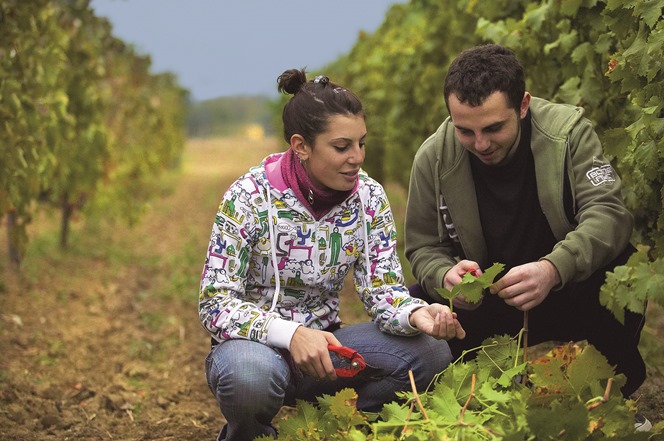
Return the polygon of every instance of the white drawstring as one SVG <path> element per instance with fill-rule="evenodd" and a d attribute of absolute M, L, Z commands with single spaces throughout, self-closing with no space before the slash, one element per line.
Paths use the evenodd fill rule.
<path fill-rule="evenodd" d="M 275 273 L 275 293 L 274 291 L 270 312 L 274 311 L 278 302 L 280 287 L 280 281 L 276 251 L 276 244 L 271 242 L 271 247 L 272 261 Z M 274 231 L 274 227 L 272 223 L 272 210 L 269 184 L 267 187 L 268 215 L 268 227 L 270 239 L 275 239 Z M 233 315 L 241 308 L 246 305 L 251 307 L 255 307 L 255 304 L 248 302 L 242 302 L 230 310 L 230 311 L 226 316 L 232 319 Z M 224 340 L 212 335 L 218 341 L 222 341 Z M 213 326 L 217 326 L 214 322 Z"/>
<path fill-rule="evenodd" d="M 369 245 L 367 220 L 365 210 L 364 202 L 358 188 L 358 195 L 360 202 L 360 208 L 362 217 L 362 226 L 363 234 L 365 245 L 364 255 L 366 268 L 366 272 L 368 279 L 368 287 L 372 287 L 372 283 L 371 276 L 372 278 L 371 270 L 369 254 L 370 252 Z"/>
<path fill-rule="evenodd" d="M 275 282 L 275 290 L 273 296 L 270 312 L 274 311 L 278 302 L 280 291 L 280 277 L 276 252 L 276 237 L 274 233 L 274 227 L 272 219 L 272 212 L 271 195 L 270 197 L 271 189 L 266 179 L 268 210 L 268 226 L 271 248 L 271 255 L 274 272 Z"/>

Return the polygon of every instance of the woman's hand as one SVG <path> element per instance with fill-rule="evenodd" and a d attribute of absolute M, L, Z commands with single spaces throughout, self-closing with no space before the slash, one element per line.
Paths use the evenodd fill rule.
<path fill-rule="evenodd" d="M 442 339 L 449 340 L 453 338 L 463 339 L 467 335 L 457 318 L 456 313 L 452 313 L 447 306 L 440 304 L 432 304 L 416 309 L 410 316 L 410 324 L 423 332 L 437 339 Z"/>
<path fill-rule="evenodd" d="M 328 349 L 328 343 L 337 346 L 343 346 L 331 332 L 315 330 L 300 325 L 292 336 L 289 349 L 295 363 L 304 373 L 315 378 L 323 380 L 335 380 L 337 377 Z"/>

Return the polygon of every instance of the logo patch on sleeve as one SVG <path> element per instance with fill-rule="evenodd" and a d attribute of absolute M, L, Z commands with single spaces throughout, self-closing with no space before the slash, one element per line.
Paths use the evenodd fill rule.
<path fill-rule="evenodd" d="M 611 165 L 606 164 L 598 167 L 593 167 L 585 174 L 593 186 L 598 186 L 612 183 L 616 181 L 615 173 Z"/>

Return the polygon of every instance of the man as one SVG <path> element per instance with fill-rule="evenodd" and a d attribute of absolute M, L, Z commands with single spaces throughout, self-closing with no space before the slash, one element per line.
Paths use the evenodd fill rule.
<path fill-rule="evenodd" d="M 498 334 L 516 335 L 523 325 L 524 311 L 529 313 L 529 342 L 588 340 L 628 379 L 621 392 L 629 397 L 645 380 L 645 367 L 637 347 L 644 322 L 643 315 L 627 313 L 624 327 L 599 302 L 599 292 L 607 271 L 625 263 L 634 249 L 629 242 L 634 222 L 621 197 L 621 182 L 605 156 L 591 122 L 583 116 L 583 108 L 553 103 L 532 96 L 525 90 L 524 71 L 512 51 L 498 45 L 483 45 L 462 52 L 451 64 L 444 84 L 444 96 L 450 116 L 416 153 L 411 173 L 405 228 L 405 252 L 419 285 L 410 288 L 413 296 L 445 303 L 435 288 L 453 288 L 466 272 L 485 269 L 497 261 L 506 267 L 478 305 L 457 297 L 453 302 L 460 322 L 466 331 L 466 338 L 449 341 L 453 356 L 480 345 L 485 338 Z"/>

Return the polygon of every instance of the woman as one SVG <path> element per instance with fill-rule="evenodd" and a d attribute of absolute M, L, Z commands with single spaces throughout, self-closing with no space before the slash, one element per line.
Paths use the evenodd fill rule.
<path fill-rule="evenodd" d="M 424 389 L 452 360 L 446 340 L 466 334 L 448 307 L 412 298 L 403 284 L 403 277 L 395 246 L 396 231 L 384 188 L 360 170 L 365 157 L 366 124 L 361 101 L 350 91 L 331 82 L 324 75 L 307 82 L 305 70 L 290 69 L 278 78 L 278 91 L 294 95 L 283 109 L 284 137 L 290 148 L 284 153 L 273 154 L 236 181 L 225 193 L 215 220 L 201 283 L 199 320 L 212 336 L 213 344 L 206 361 L 207 381 L 227 421 L 218 440 L 249 440 L 261 434 L 276 435 L 270 423 L 283 404 L 294 404 L 297 398 L 312 401 L 321 394 L 332 394 L 348 386 L 358 393 L 357 409 L 378 412 L 383 404 L 396 400 L 395 392 L 410 389 L 408 371 L 412 370 L 418 389 Z M 352 268 L 357 291 L 372 321 L 342 328 L 339 316 L 339 296 L 345 277 Z M 361 354 L 377 376 L 338 377 L 328 345 L 349 347 Z"/>

